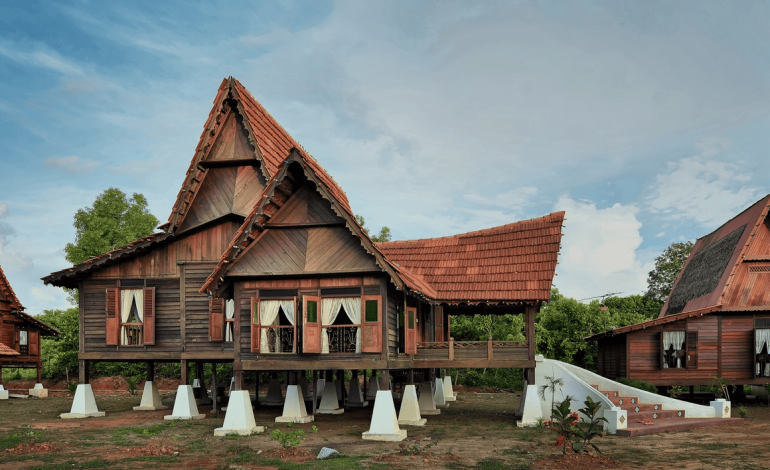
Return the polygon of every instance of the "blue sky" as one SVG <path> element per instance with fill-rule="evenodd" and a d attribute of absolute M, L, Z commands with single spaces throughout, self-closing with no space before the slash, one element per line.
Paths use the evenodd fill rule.
<path fill-rule="evenodd" d="M 653 261 L 670 243 L 701 237 L 770 191 L 770 2 L 614 1 L 574 2 L 526 1 L 490 2 L 343 1 L 339 2 L 0 2 L 0 263 L 29 313 L 67 306 L 65 293 L 42 284 L 39 277 L 68 266 L 62 248 L 74 239 L 73 214 L 110 186 L 145 195 L 159 220 L 167 219 L 221 79 L 230 75 L 236 77 L 333 176 L 370 227 L 391 226 L 395 240 L 451 235 L 566 210 L 565 234 L 555 285 L 565 294 L 581 299 L 613 292 L 642 293 Z"/>

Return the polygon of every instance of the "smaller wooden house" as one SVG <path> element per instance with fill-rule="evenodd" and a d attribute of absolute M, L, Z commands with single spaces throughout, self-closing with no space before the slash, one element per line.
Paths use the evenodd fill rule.
<path fill-rule="evenodd" d="M 770 249 L 770 194 L 745 210 L 708 235 L 698 239 L 658 317 L 653 320 L 608 331 L 586 338 L 598 343 L 598 373 L 610 379 L 624 377 L 643 380 L 658 386 L 689 385 L 705 385 L 716 376 L 729 380 L 733 385 L 770 383 Z"/>
<path fill-rule="evenodd" d="M 24 312 L 24 309 L 10 285 L 1 267 L 0 268 L 0 382 L 2 382 L 2 367 L 37 368 L 37 381 L 40 382 L 41 376 L 41 336 L 54 336 L 60 334 L 57 330 L 43 323 Z"/>

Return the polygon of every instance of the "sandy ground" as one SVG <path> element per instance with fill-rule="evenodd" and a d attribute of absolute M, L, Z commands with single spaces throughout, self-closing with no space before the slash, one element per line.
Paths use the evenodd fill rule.
<path fill-rule="evenodd" d="M 441 415 L 429 417 L 426 427 L 407 427 L 408 439 L 403 442 L 376 443 L 362 440 L 360 434 L 368 429 L 372 409 L 350 409 L 340 416 L 317 415 L 314 423 L 290 426 L 273 422 L 282 408 L 260 408 L 255 411 L 257 424 L 267 426 L 266 433 L 245 437 L 214 438 L 213 429 L 222 426 L 224 412 L 212 416 L 207 406 L 199 409 L 208 414 L 205 420 L 169 423 L 161 418 L 171 411 L 135 412 L 131 408 L 139 403 L 140 397 L 111 394 L 96 395 L 97 404 L 108 416 L 81 420 L 60 420 L 58 414 L 70 411 L 71 397 L 59 397 L 0 400 L 0 469 L 51 468 L 114 468 L 255 469 L 336 468 L 410 469 L 414 468 L 483 469 L 578 469 L 589 468 L 732 469 L 769 468 L 770 409 L 766 406 L 747 407 L 748 417 L 742 424 L 731 426 L 714 426 L 693 431 L 628 438 L 605 436 L 595 440 L 603 454 L 594 457 L 582 455 L 561 456 L 561 448 L 554 447 L 555 433 L 546 429 L 516 429 L 512 415 L 519 403 L 519 395 L 512 393 L 488 393 L 460 389 L 458 400 L 442 411 Z M 274 430 L 291 433 L 301 429 L 306 434 L 297 447 L 285 449 L 269 437 Z M 326 461 L 314 460 L 322 446 L 339 450 L 344 457 Z"/>

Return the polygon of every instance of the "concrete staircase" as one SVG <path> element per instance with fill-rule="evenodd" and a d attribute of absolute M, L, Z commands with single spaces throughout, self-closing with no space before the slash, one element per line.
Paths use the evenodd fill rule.
<path fill-rule="evenodd" d="M 627 411 L 627 428 L 618 430 L 616 435 L 629 437 L 641 435 L 688 430 L 704 426 L 730 424 L 740 421 L 736 419 L 708 418 L 695 418 L 685 419 L 686 409 L 665 409 L 661 403 L 641 403 L 638 396 L 631 396 L 627 393 L 624 395 L 617 391 L 601 389 L 599 385 L 591 385 L 598 391 L 611 401 L 616 406 Z"/>

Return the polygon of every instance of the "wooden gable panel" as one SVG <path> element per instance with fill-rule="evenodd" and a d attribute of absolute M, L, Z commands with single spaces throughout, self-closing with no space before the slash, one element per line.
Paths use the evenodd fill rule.
<path fill-rule="evenodd" d="M 369 269 L 374 270 L 378 269 L 373 256 L 365 251 L 358 238 L 352 235 L 346 227 L 323 227 L 309 229 L 307 248 L 307 257 L 305 267 L 306 272 L 355 271 Z"/>
<path fill-rule="evenodd" d="M 254 148 L 249 144 L 246 132 L 242 124 L 238 122 L 236 115 L 231 112 L 213 145 L 211 150 L 204 161 L 209 162 L 254 159 Z"/>
<path fill-rule="evenodd" d="M 304 224 L 308 222 L 308 197 L 309 191 L 306 185 L 299 188 L 270 220 L 270 224 Z"/>
<path fill-rule="evenodd" d="M 231 213 L 233 206 L 237 173 L 237 168 L 211 168 L 208 172 L 191 206 L 179 231 L 180 232 L 196 227 L 210 221 Z"/>
<path fill-rule="evenodd" d="M 308 223 L 324 223 L 343 222 L 343 219 L 333 212 L 330 202 L 324 199 L 316 192 L 313 191 L 308 194 Z"/>
<path fill-rule="evenodd" d="M 308 229 L 294 229 L 290 230 L 269 230 L 231 267 L 229 273 L 235 275 L 255 275 L 300 273 L 304 271 L 308 236 Z"/>
<path fill-rule="evenodd" d="M 234 197 L 232 208 L 232 212 L 241 215 L 245 217 L 249 214 L 260 197 L 265 187 L 264 179 L 261 173 L 256 166 L 244 166 L 237 169 Z"/>

